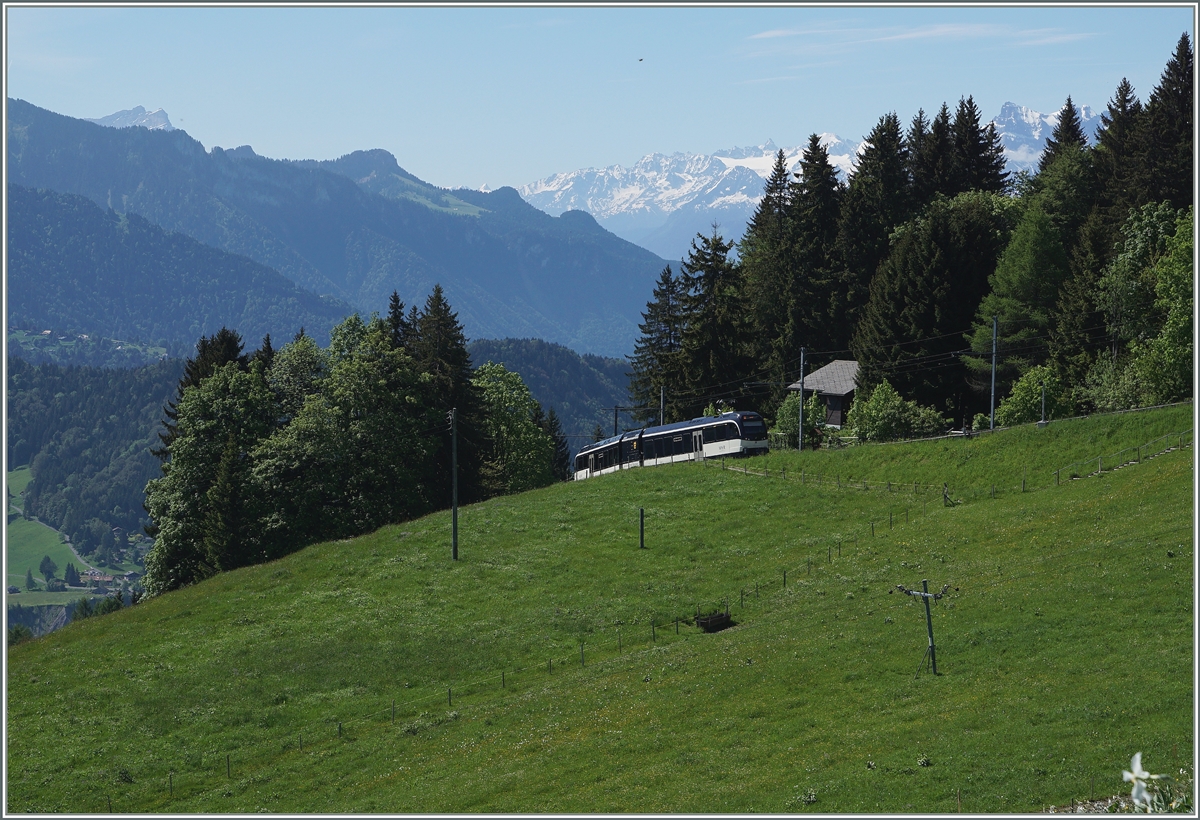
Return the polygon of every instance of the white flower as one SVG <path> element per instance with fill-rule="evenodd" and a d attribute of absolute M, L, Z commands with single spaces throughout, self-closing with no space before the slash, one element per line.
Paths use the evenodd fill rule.
<path fill-rule="evenodd" d="M 1144 781 L 1152 776 L 1142 768 L 1141 759 L 1143 753 L 1137 752 L 1131 760 L 1131 771 L 1123 771 L 1123 777 L 1125 781 L 1133 783 L 1131 798 L 1136 806 L 1150 806 L 1150 798 Z"/>

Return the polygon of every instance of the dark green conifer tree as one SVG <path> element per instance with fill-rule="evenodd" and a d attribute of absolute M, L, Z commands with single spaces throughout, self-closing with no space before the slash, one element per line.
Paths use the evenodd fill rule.
<path fill-rule="evenodd" d="M 735 404 L 742 395 L 748 363 L 744 350 L 745 315 L 736 266 L 728 257 L 734 243 L 723 240 L 715 225 L 710 236 L 696 235 L 687 258 L 680 263 L 685 320 L 681 340 L 681 353 L 686 392 L 681 401 L 685 418 L 699 415 L 705 406 L 719 398 Z"/>
<path fill-rule="evenodd" d="M 682 336 L 684 325 L 683 288 L 681 282 L 668 265 L 664 267 L 639 327 L 640 335 L 635 343 L 634 354 L 630 357 L 631 371 L 629 393 L 632 406 L 649 408 L 659 406 L 660 388 L 665 393 L 667 421 L 683 418 L 682 398 L 686 390 L 681 357 Z M 658 421 L 657 411 L 635 411 L 634 417 L 644 422 Z"/>
<path fill-rule="evenodd" d="M 767 369 L 770 379 L 781 380 L 781 362 L 793 346 L 796 329 L 790 321 L 794 301 L 794 284 L 803 274 L 798 270 L 795 249 L 796 231 L 790 217 L 793 187 L 790 183 L 785 154 L 781 149 L 777 154 L 770 178 L 766 182 L 764 194 L 742 240 L 738 243 L 740 272 L 747 313 L 745 341 L 749 358 Z M 752 399 L 757 405 L 763 402 Z"/>
<path fill-rule="evenodd" d="M 1038 173 L 1042 173 L 1064 152 L 1069 149 L 1084 150 L 1087 146 L 1087 138 L 1084 133 L 1078 111 L 1074 106 L 1070 96 L 1068 95 L 1052 133 L 1039 160 Z"/>
<path fill-rule="evenodd" d="M 966 191 L 976 190 L 999 194 L 1005 189 L 1008 173 L 1004 170 L 1005 162 L 1002 144 L 992 122 L 982 127 L 980 111 L 971 97 L 959 100 L 952 128 L 952 137 L 954 145 L 953 175 L 954 179 L 953 191 L 946 195 L 953 195 Z"/>
<path fill-rule="evenodd" d="M 912 204 L 914 216 L 930 202 L 935 195 L 953 196 L 956 192 L 954 135 L 948 106 L 944 103 L 923 134 L 918 127 L 919 123 L 915 118 L 906 140 L 909 156 L 909 166 L 912 183 Z"/>
<path fill-rule="evenodd" d="M 1025 211 L 989 280 L 991 290 L 978 307 L 973 334 L 968 338 L 974 355 L 964 358 L 973 387 L 981 394 L 990 391 L 993 316 L 997 317 L 997 401 L 1008 395 L 1011 385 L 1027 370 L 1046 361 L 1048 357 L 1048 340 L 1052 321 L 1060 296 L 1060 289 L 1068 274 L 1068 260 L 1057 233 L 1049 218 L 1035 200 Z"/>
<path fill-rule="evenodd" d="M 903 397 L 947 413 L 955 419 L 970 419 L 980 402 L 968 389 L 965 369 L 960 359 L 964 333 L 969 328 L 1012 225 L 1014 204 L 1004 196 L 970 191 L 951 199 L 936 198 L 920 217 L 897 232 L 893 248 L 871 282 L 870 298 L 850 347 L 859 363 L 858 390 L 870 390 L 886 378 Z"/>
<path fill-rule="evenodd" d="M 413 317 L 409 351 L 418 372 L 425 374 L 429 390 L 428 406 L 431 426 L 445 421 L 451 408 L 457 408 L 458 432 L 459 503 L 470 503 L 487 497 L 491 492 L 482 484 L 480 471 L 484 453 L 488 451 L 481 400 L 471 380 L 472 369 L 463 329 L 439 285 L 435 285 L 423 309 Z M 447 430 L 436 453 L 432 453 L 426 465 L 429 471 L 425 484 L 431 493 L 430 502 L 437 508 L 448 506 L 451 493 L 451 439 Z"/>
<path fill-rule="evenodd" d="M 1152 92 L 1145 108 L 1144 126 L 1140 135 L 1138 188 L 1144 192 L 1144 199 L 1136 205 L 1166 201 L 1178 210 L 1193 205 L 1193 109 L 1194 103 L 1193 52 L 1190 38 L 1186 32 L 1180 38 L 1175 51 L 1164 70 L 1159 83 Z"/>
<path fill-rule="evenodd" d="M 398 292 L 394 290 L 390 297 L 387 321 L 393 347 L 397 349 L 407 350 L 413 329 L 410 320 L 411 316 L 406 316 L 404 302 L 398 297 Z"/>
<path fill-rule="evenodd" d="M 909 217 L 909 184 L 907 154 L 898 118 L 894 112 L 883 116 L 868 135 L 848 185 L 839 222 L 838 255 L 842 267 L 839 289 L 845 296 L 847 311 L 845 320 L 850 327 L 855 326 L 867 301 L 869 284 L 878 266 L 888 253 L 888 237 L 892 231 Z"/>
<path fill-rule="evenodd" d="M 778 350 L 779 369 L 771 374 L 772 381 L 787 380 L 797 375 L 799 348 L 802 344 L 810 350 L 846 349 L 851 331 L 848 318 L 851 306 L 838 275 L 837 249 L 839 217 L 845 190 L 828 158 L 828 153 L 816 134 L 812 134 L 801 156 L 800 167 L 793 186 L 790 217 L 794 274 L 790 282 L 787 344 Z M 778 406 L 784 396 L 782 389 L 774 392 L 768 407 Z"/>

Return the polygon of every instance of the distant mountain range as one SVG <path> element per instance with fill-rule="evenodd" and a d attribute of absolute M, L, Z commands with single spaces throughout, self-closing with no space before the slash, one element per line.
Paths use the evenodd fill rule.
<path fill-rule="evenodd" d="M 48 112 L 21 100 L 8 99 L 8 180 L 21 186 L 83 196 L 120 214 L 138 214 L 150 223 L 271 268 L 308 291 L 342 301 L 359 310 L 385 312 L 393 289 L 408 304 L 423 304 L 434 284 L 441 283 L 469 338 L 538 337 L 583 352 L 621 357 L 632 350 L 641 316 L 665 260 L 601 228 L 587 212 L 571 211 L 552 217 L 524 202 L 511 187 L 491 192 L 439 189 L 404 171 L 387 151 L 361 151 L 331 162 L 293 162 L 260 157 L 249 147 L 208 150 L 180 129 L 105 126 Z M 124 112 L 105 121 L 125 123 Z"/>
<path fill-rule="evenodd" d="M 121 111 L 99 119 L 86 119 L 85 121 L 108 127 L 125 128 L 138 126 L 153 130 L 174 131 L 174 127 L 170 122 L 167 113 L 161 108 L 149 113 L 141 106 L 137 106 L 132 109 Z"/>
<path fill-rule="evenodd" d="M 647 155 L 629 168 L 617 165 L 601 169 L 590 168 L 554 175 L 516 188 L 525 200 L 551 215 L 574 209 L 591 213 L 604 228 L 667 259 L 677 260 L 685 256 L 696 233 L 709 233 L 714 222 L 726 239 L 740 239 L 762 195 L 779 147 L 771 140 L 759 146 L 721 150 L 708 155 L 680 153 Z M 1059 112 L 1044 115 L 1008 101 L 994 120 L 1005 149 L 1009 171 L 1033 170 L 1058 119 Z M 830 132 L 819 136 L 843 180 L 852 172 L 862 141 L 843 140 Z M 1085 105 L 1079 109 L 1084 128 L 1092 139 L 1100 117 Z M 791 170 L 797 170 L 803 147 L 783 148 Z"/>

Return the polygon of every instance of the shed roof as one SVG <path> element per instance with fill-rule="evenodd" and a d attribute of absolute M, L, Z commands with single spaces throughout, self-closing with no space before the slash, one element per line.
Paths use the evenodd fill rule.
<path fill-rule="evenodd" d="M 805 377 L 803 385 L 805 391 L 814 391 L 825 394 L 846 396 L 856 389 L 855 381 L 858 369 L 858 362 L 854 360 L 835 360 Z M 789 385 L 788 390 L 799 390 L 801 386 L 799 381 Z"/>

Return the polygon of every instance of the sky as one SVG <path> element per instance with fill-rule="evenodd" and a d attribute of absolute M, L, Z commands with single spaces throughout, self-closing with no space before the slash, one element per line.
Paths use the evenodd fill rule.
<path fill-rule="evenodd" d="M 1066 98 L 1102 110 L 1124 76 L 1145 102 L 1183 33 L 1195 34 L 1193 5 L 945 7 L 794 6 L 732 7 L 233 7 L 38 7 L 9 4 L 5 8 L 6 95 L 72 117 L 97 118 L 139 105 L 166 111 L 172 122 L 208 148 L 250 145 L 262 156 L 296 159 L 332 159 L 355 150 L 382 148 L 394 154 L 402 168 L 443 187 L 515 186 L 579 168 L 631 165 L 645 154 L 712 151 L 773 141 L 780 146 L 801 145 L 812 132 L 859 140 L 885 114 L 894 110 L 905 124 L 922 108 L 929 113 L 971 94 L 987 119 L 1008 100 L 1047 114 L 1060 108 Z"/>

